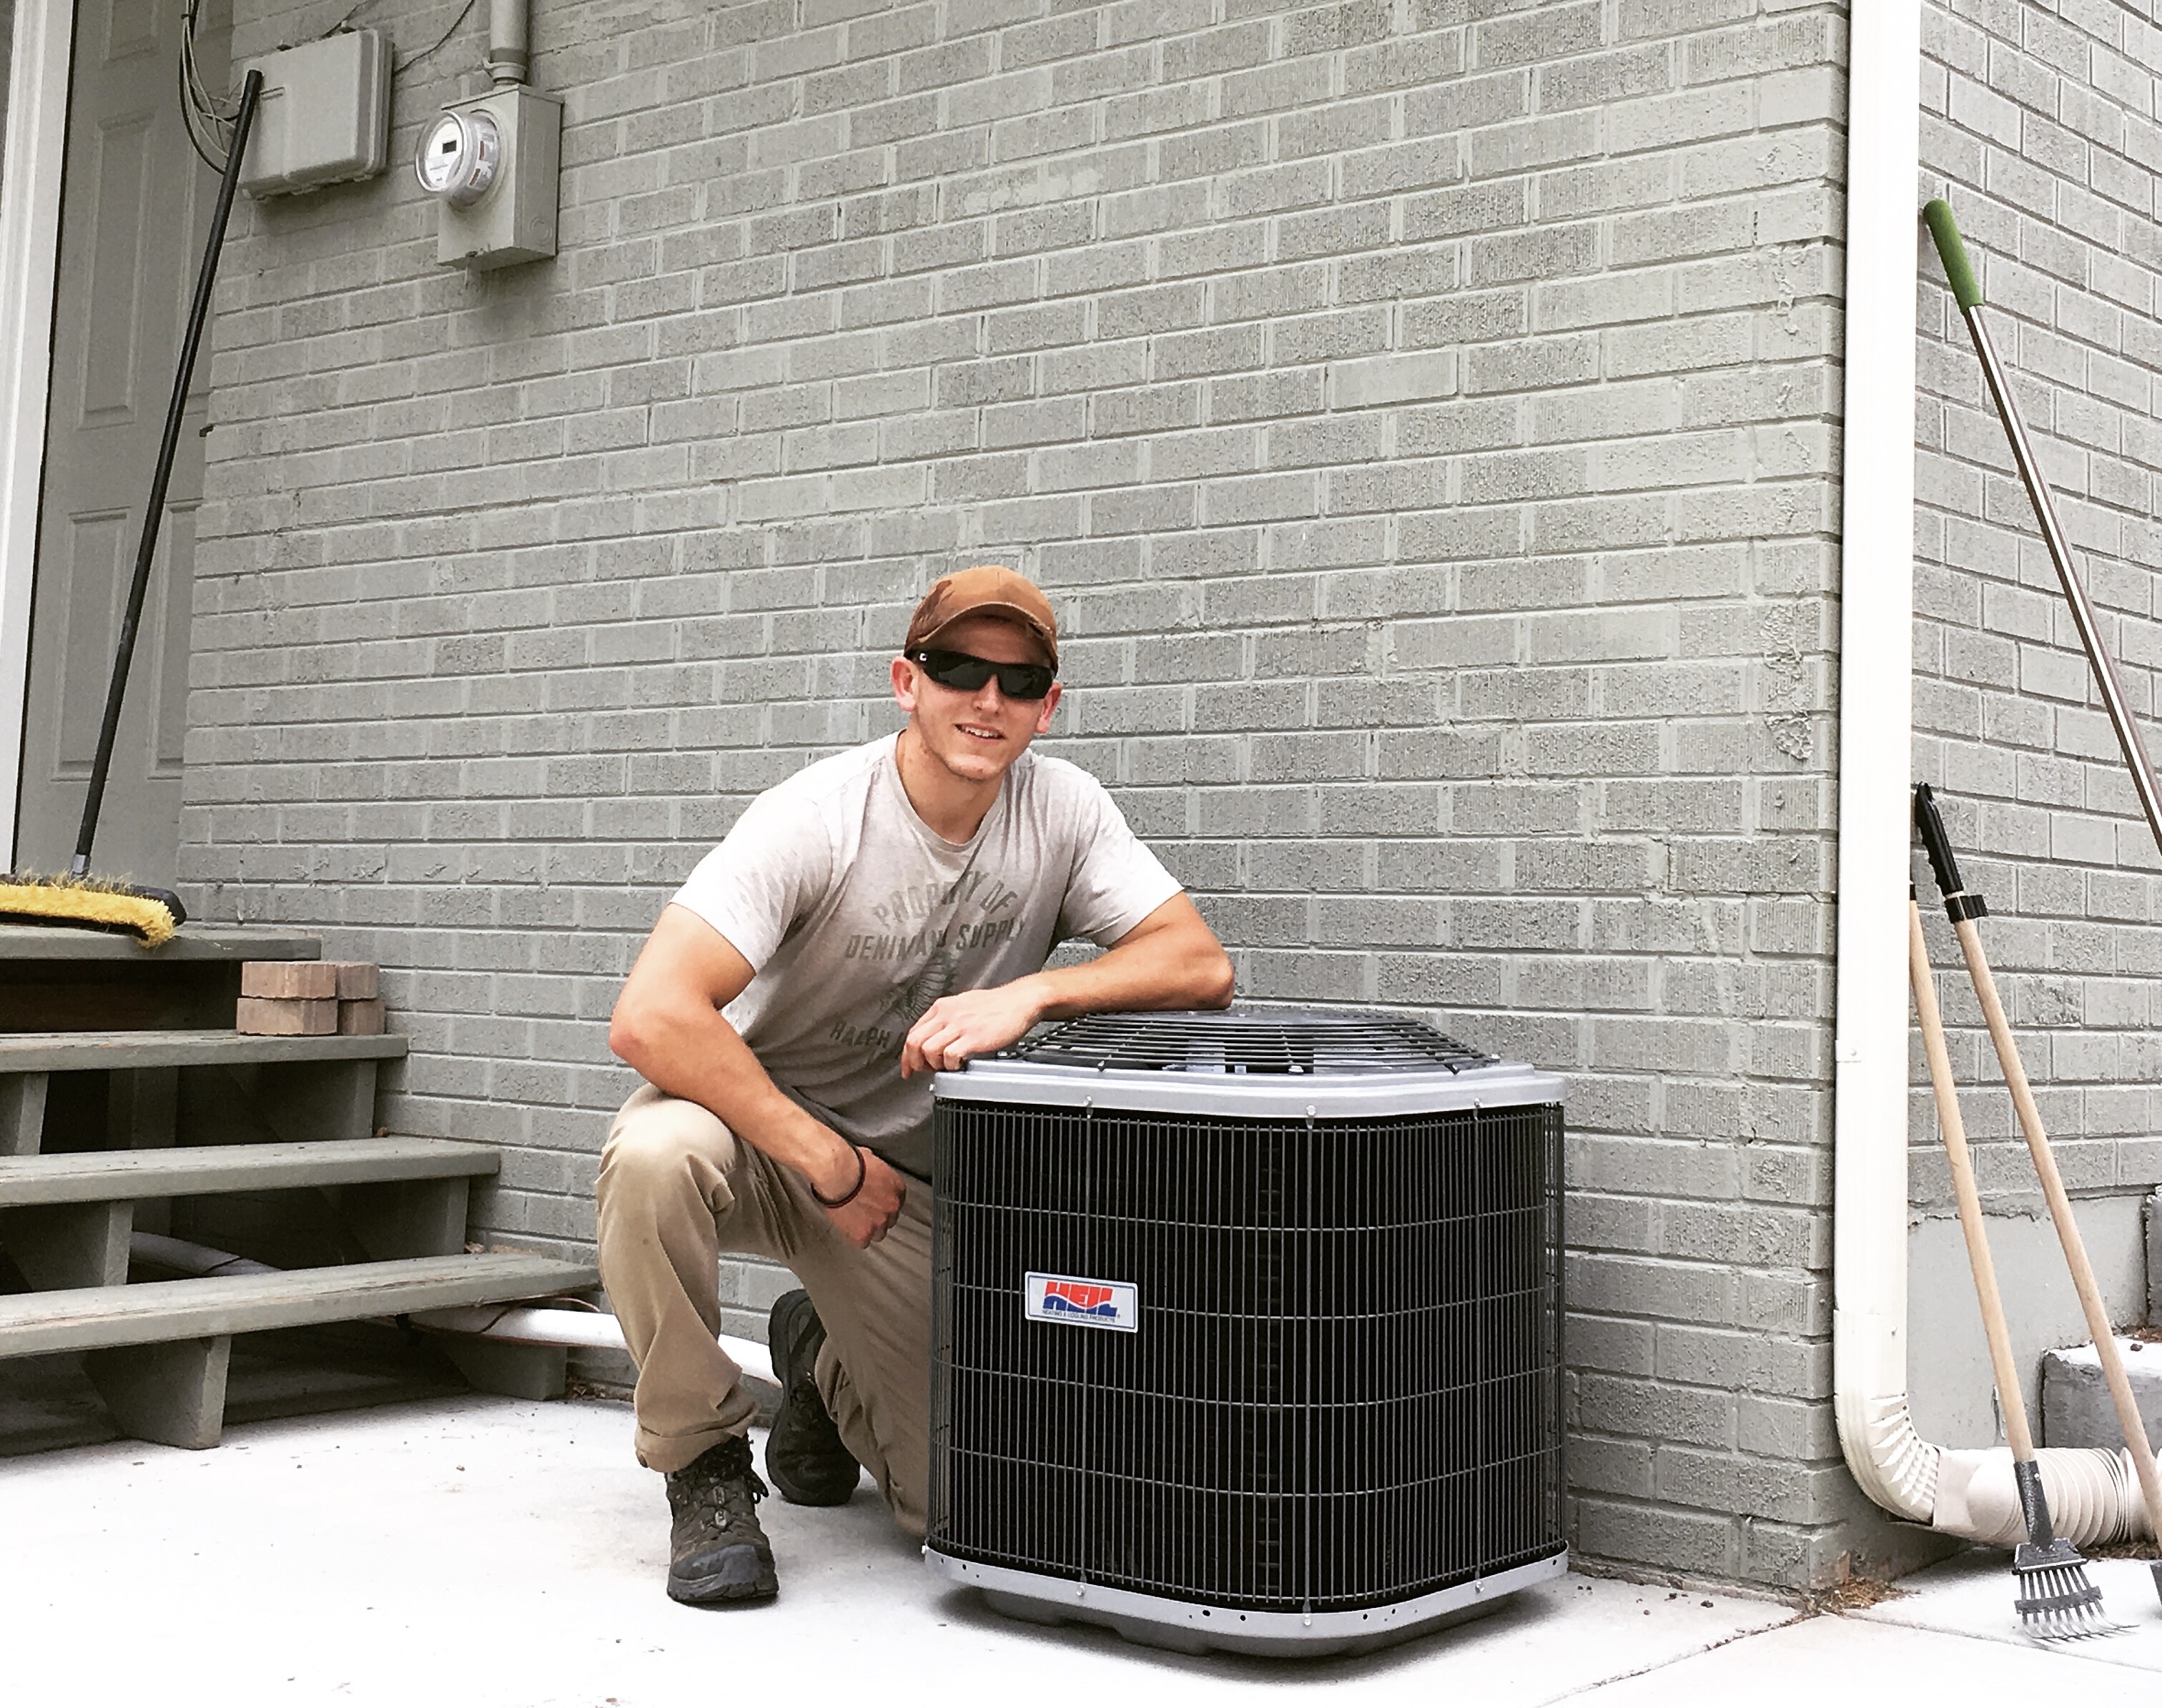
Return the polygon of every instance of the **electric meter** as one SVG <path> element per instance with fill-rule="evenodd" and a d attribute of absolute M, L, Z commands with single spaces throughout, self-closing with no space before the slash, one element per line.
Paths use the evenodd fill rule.
<path fill-rule="evenodd" d="M 419 181 L 437 199 L 438 263 L 480 271 L 554 257 L 556 251 L 561 102 L 516 83 L 449 107 L 429 128 L 415 162 Z"/>
<path fill-rule="evenodd" d="M 415 163 L 420 185 L 455 208 L 467 208 L 479 201 L 494 185 L 501 162 L 503 138 L 494 116 L 484 111 L 444 111 L 424 136 Z"/>

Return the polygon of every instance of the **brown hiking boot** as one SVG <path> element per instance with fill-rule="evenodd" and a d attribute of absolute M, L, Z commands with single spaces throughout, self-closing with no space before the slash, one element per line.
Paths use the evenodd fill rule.
<path fill-rule="evenodd" d="M 753 1470 L 749 1440 L 735 1436 L 708 1449 L 682 1470 L 667 1474 L 666 1480 L 672 1523 L 667 1593 L 672 1600 L 693 1606 L 739 1606 L 770 1601 L 778 1586 L 770 1549 L 755 1512 L 755 1504 L 768 1491 Z"/>
<path fill-rule="evenodd" d="M 813 1378 L 816 1361 L 826 1333 L 806 1291 L 796 1288 L 781 1296 L 770 1313 L 768 1346 L 783 1398 L 766 1444 L 766 1467 L 781 1494 L 793 1504 L 834 1507 L 847 1502 L 858 1486 L 861 1468 L 840 1439 Z"/>

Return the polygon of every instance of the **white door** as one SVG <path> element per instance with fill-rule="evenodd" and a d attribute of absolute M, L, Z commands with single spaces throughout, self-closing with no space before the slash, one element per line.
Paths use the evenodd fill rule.
<path fill-rule="evenodd" d="M 62 201 L 48 426 L 32 611 L 16 864 L 24 870 L 65 870 L 75 844 L 145 503 L 217 180 L 191 150 L 180 114 L 175 76 L 184 15 L 183 0 L 78 0 Z M 201 498 L 206 356 L 198 362 L 91 862 L 97 874 L 169 886 L 176 849 L 185 703 L 195 515 Z M 203 40 L 208 71 L 222 78 L 225 40 Z"/>

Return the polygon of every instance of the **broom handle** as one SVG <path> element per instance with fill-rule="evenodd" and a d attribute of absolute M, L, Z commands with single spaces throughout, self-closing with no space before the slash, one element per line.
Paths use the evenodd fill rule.
<path fill-rule="evenodd" d="M 2077 573 L 2048 487 L 2017 407 L 2008 378 L 1983 320 L 1980 287 L 1948 203 L 1939 198 L 1928 203 L 1924 212 L 1977 352 L 1988 389 L 2004 426 L 2017 468 L 2034 508 L 2143 810 L 2159 848 L 2162 846 L 2162 794 L 2141 733 L 2128 707 L 2117 666 L 2102 637 L 2097 615 Z"/>
<path fill-rule="evenodd" d="M 2034 1448 L 1991 1255 L 1951 1069 L 1918 904 L 1910 898 L 1909 939 L 1910 978 L 1945 1147 L 2008 1443 L 2015 1461 L 2033 1461 Z"/>
<path fill-rule="evenodd" d="M 264 84 L 261 71 L 252 69 L 246 75 L 229 152 L 182 341 L 177 370 L 155 464 L 125 611 L 116 646 L 112 671 L 70 875 L 80 878 L 87 874 L 138 629 L 193 371 L 209 313 L 220 254 L 244 153 Z"/>
<path fill-rule="evenodd" d="M 1967 917 L 1954 926 L 1971 977 L 2118 1413 L 2154 1533 L 2162 1537 L 2162 1480 L 2119 1354 L 2107 1311 L 1999 998 L 1974 920 Z"/>

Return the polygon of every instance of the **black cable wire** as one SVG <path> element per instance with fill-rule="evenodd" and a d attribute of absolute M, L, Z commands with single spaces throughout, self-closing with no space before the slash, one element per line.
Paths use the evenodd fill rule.
<path fill-rule="evenodd" d="M 205 165 L 222 174 L 226 162 L 221 154 L 229 150 L 234 103 L 226 103 L 232 111 L 222 111 L 219 102 L 202 85 L 194 50 L 201 21 L 200 0 L 188 0 L 183 17 L 183 30 L 178 66 L 181 117 L 192 149 Z M 211 146 L 206 147 L 206 132 Z"/>
<path fill-rule="evenodd" d="M 222 171 L 223 162 L 212 159 L 204 148 L 197 134 L 192 116 L 185 60 L 184 56 L 176 64 L 180 110 L 184 126 L 191 148 L 204 165 L 214 171 Z"/>

